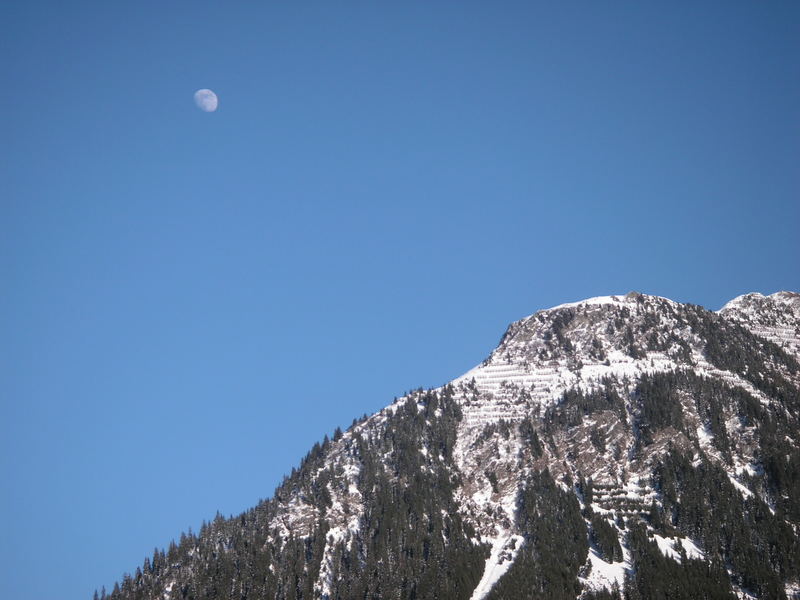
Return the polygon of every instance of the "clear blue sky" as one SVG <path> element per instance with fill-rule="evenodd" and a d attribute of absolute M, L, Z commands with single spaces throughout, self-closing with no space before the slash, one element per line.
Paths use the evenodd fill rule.
<path fill-rule="evenodd" d="M 4 2 L 0 10 L 0 448 L 2 528 L 0 598 L 82 600 L 140 564 L 145 555 L 219 512 L 238 513 L 265 497 L 317 439 L 412 388 L 439 385 L 469 369 L 489 354 L 510 321 L 563 301 L 637 290 L 716 308 L 742 292 L 800 289 L 800 2 L 376 2 Z M 215 114 L 198 111 L 191 96 L 199 87 L 216 90 L 221 105 Z"/>

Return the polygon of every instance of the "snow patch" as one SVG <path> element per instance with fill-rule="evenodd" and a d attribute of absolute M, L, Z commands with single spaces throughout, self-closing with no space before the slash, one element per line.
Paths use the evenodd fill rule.
<path fill-rule="evenodd" d="M 611 563 L 605 561 L 598 555 L 595 549 L 591 548 L 589 554 L 589 559 L 591 566 L 591 571 L 584 581 L 590 588 L 596 591 L 605 588 L 611 591 L 615 584 L 621 591 L 624 586 L 625 573 L 629 565 L 625 560 Z"/>
<path fill-rule="evenodd" d="M 359 521 L 357 516 L 352 516 L 349 521 L 346 527 L 335 527 L 328 531 L 326 538 L 326 542 L 320 567 L 319 577 L 315 585 L 315 590 L 323 600 L 330 598 L 332 593 L 334 567 L 333 562 L 333 552 L 336 546 L 343 541 L 349 539 L 359 531 Z"/>
<path fill-rule="evenodd" d="M 547 310 L 557 310 L 567 308 L 572 308 L 585 305 L 601 305 L 617 303 L 624 303 L 626 297 L 620 296 L 610 295 L 612 296 L 602 296 L 594 297 L 576 302 L 566 303 L 555 306 Z"/>
<path fill-rule="evenodd" d="M 697 427 L 696 431 L 700 445 L 704 450 L 712 446 L 713 435 L 710 430 L 710 428 L 704 425 L 702 425 Z"/>
<path fill-rule="evenodd" d="M 740 491 L 746 499 L 747 498 L 753 496 L 753 492 L 734 478 L 729 472 L 728 474 L 729 479 L 736 489 Z"/>
<path fill-rule="evenodd" d="M 704 559 L 706 554 L 691 540 L 687 538 L 682 538 L 664 537 L 654 533 L 654 538 L 662 554 L 667 557 L 679 562 L 681 561 L 680 547 L 682 547 L 688 559 Z"/>
<path fill-rule="evenodd" d="M 495 584 L 510 568 L 524 543 L 524 538 L 518 535 L 510 534 L 497 536 L 493 544 L 490 556 L 486 559 L 484 574 L 469 600 L 481 600 L 487 596 Z"/>

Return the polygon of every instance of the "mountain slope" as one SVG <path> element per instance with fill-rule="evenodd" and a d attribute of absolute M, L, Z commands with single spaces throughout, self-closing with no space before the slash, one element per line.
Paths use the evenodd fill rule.
<path fill-rule="evenodd" d="M 510 325 L 497 348 L 482 364 L 440 389 L 412 393 L 317 445 L 268 500 L 234 519 L 218 518 L 165 552 L 158 552 L 111 593 L 112 598 L 547 598 L 612 597 L 623 589 L 629 597 L 783 597 L 796 592 L 800 575 L 800 455 L 797 438 L 800 422 L 800 295 L 782 291 L 769 297 L 751 294 L 732 300 L 718 313 L 642 293 L 596 298 L 539 312 Z"/>

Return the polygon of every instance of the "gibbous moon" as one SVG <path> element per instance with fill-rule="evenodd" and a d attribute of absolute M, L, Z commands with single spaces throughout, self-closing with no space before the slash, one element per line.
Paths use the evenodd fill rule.
<path fill-rule="evenodd" d="M 205 112 L 213 112 L 217 110 L 218 106 L 218 97 L 211 89 L 199 89 L 194 94 L 194 100 L 199 109 Z"/>

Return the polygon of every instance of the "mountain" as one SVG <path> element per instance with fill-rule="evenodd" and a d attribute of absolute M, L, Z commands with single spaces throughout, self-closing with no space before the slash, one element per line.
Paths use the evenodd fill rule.
<path fill-rule="evenodd" d="M 800 293 L 781 292 L 768 296 L 749 294 L 732 300 L 718 312 L 639 293 L 595 298 L 542 311 L 510 325 L 496 348 L 483 363 L 441 388 L 411 392 L 381 411 L 318 443 L 267 500 L 237 517 L 216 519 L 149 558 L 108 595 L 112 599 L 311 598 L 483 599 L 552 598 L 777 598 L 800 597 Z"/>

